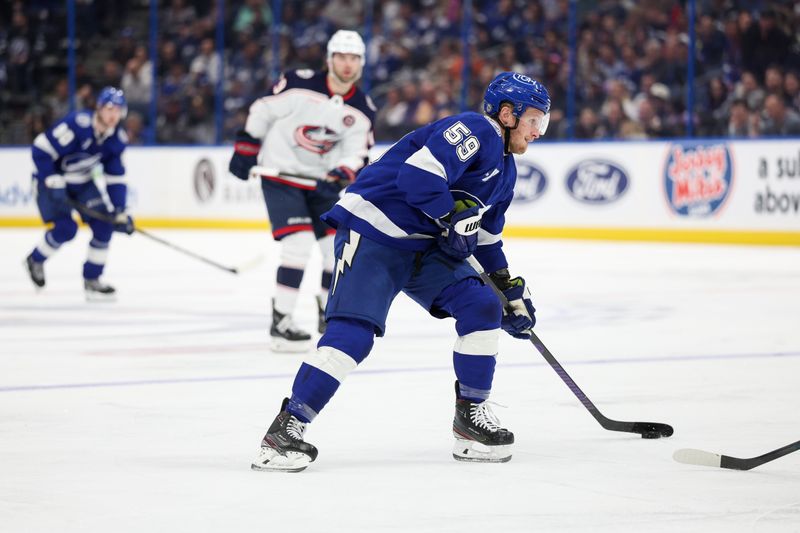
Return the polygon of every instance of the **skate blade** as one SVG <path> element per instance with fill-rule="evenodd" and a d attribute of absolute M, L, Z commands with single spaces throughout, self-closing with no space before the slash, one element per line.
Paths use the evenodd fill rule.
<path fill-rule="evenodd" d="M 282 353 L 298 353 L 310 351 L 312 345 L 311 341 L 290 341 L 280 338 L 271 338 L 270 345 L 271 351 Z"/>
<path fill-rule="evenodd" d="M 117 301 L 115 294 L 109 295 L 104 294 L 100 293 L 95 293 L 85 292 L 86 302 L 107 302 L 112 303 Z"/>
<path fill-rule="evenodd" d="M 251 470 L 262 471 L 285 472 L 290 473 L 299 472 L 305 470 L 312 461 L 308 455 L 297 452 L 287 452 L 285 456 L 273 449 L 269 448 L 262 448 L 260 455 L 251 465 Z"/>
<path fill-rule="evenodd" d="M 487 446 L 476 441 L 460 439 L 456 439 L 453 448 L 453 458 L 459 461 L 497 463 L 502 463 L 510 461 L 512 457 L 511 449 L 512 445 Z"/>

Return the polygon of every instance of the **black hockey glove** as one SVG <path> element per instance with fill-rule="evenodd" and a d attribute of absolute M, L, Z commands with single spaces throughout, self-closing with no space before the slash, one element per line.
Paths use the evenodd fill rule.
<path fill-rule="evenodd" d="M 136 230 L 132 216 L 128 214 L 122 209 L 116 209 L 114 215 L 113 230 L 130 235 Z"/>
<path fill-rule="evenodd" d="M 525 281 L 522 277 L 511 278 L 507 269 L 501 269 L 488 275 L 506 297 L 509 305 L 504 309 L 501 324 L 502 329 L 515 338 L 530 339 L 532 330 L 536 322 L 535 309 L 532 303 L 532 297 Z"/>
<path fill-rule="evenodd" d="M 464 260 L 476 251 L 478 243 L 478 231 L 480 227 L 481 215 L 478 205 L 472 200 L 457 200 L 452 211 L 437 221 L 443 229 L 442 233 L 437 237 L 439 247 L 448 255 L 459 260 Z"/>
<path fill-rule="evenodd" d="M 245 130 L 241 130 L 237 133 L 234 148 L 234 153 L 229 164 L 229 172 L 241 180 L 249 180 L 249 169 L 257 164 L 257 157 L 261 147 L 261 142 L 256 138 L 250 135 Z"/>
<path fill-rule="evenodd" d="M 352 183 L 356 177 L 355 171 L 345 166 L 339 166 L 329 171 L 324 179 L 319 182 L 317 186 L 318 192 L 337 194 Z"/>

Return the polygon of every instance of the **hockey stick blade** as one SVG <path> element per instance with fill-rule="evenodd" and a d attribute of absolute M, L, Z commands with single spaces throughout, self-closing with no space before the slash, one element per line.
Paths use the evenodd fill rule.
<path fill-rule="evenodd" d="M 629 422 L 610 419 L 603 415 L 580 388 L 534 332 L 530 330 L 530 341 L 536 349 L 555 371 L 563 381 L 589 412 L 605 430 L 640 434 L 643 439 L 656 439 L 673 435 L 674 429 L 668 424 L 653 422 Z M 500 300 L 504 308 L 508 308 L 508 301 L 504 293 L 497 287 L 493 281 L 483 270 L 480 264 L 473 256 L 468 256 L 467 261 L 479 274 L 484 283 L 491 288 Z"/>
<path fill-rule="evenodd" d="M 796 451 L 800 450 L 800 440 L 790 444 L 769 452 L 760 456 L 749 458 L 738 458 L 695 449 L 680 449 L 675 451 L 673 455 L 674 460 L 681 463 L 702 466 L 706 466 L 738 470 L 749 470 L 761 465 L 779 458 Z"/>

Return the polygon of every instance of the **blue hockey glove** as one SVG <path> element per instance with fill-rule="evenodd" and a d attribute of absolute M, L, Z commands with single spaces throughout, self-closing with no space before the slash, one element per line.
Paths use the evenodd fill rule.
<path fill-rule="evenodd" d="M 356 175 L 355 171 L 345 166 L 339 166 L 329 171 L 325 179 L 320 181 L 317 186 L 317 190 L 320 192 L 326 192 L 338 194 L 342 190 L 355 181 Z"/>
<path fill-rule="evenodd" d="M 133 233 L 135 229 L 134 222 L 132 216 L 128 214 L 123 210 L 116 210 L 114 214 L 114 218 L 113 227 L 114 231 L 125 233 L 129 235 Z"/>
<path fill-rule="evenodd" d="M 438 220 L 438 224 L 444 229 L 437 239 L 439 247 L 448 255 L 459 260 L 464 260 L 476 251 L 478 243 L 478 231 L 481 221 L 481 215 L 478 204 L 471 200 L 456 200 L 454 209 L 444 217 Z"/>
<path fill-rule="evenodd" d="M 507 269 L 501 269 L 489 275 L 495 284 L 507 298 L 508 303 L 501 321 L 501 328 L 515 338 L 530 339 L 530 332 L 536 323 L 535 312 L 530 291 L 524 279 L 520 277 L 511 278 Z"/>
<path fill-rule="evenodd" d="M 256 138 L 250 135 L 245 130 L 241 130 L 237 133 L 234 148 L 234 153 L 229 164 L 229 172 L 241 180 L 247 181 L 249 178 L 249 169 L 257 164 L 257 157 L 261 147 L 261 142 Z"/>
<path fill-rule="evenodd" d="M 44 178 L 44 184 L 49 198 L 54 204 L 61 205 L 67 205 L 68 201 L 66 189 L 66 182 L 64 177 L 60 175 L 55 174 Z"/>

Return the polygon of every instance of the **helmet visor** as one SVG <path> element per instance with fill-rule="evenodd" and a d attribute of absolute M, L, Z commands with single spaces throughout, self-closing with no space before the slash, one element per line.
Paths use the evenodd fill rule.
<path fill-rule="evenodd" d="M 550 113 L 542 115 L 536 115 L 526 119 L 529 123 L 532 129 L 539 132 L 539 136 L 543 136 L 545 134 L 549 124 L 550 117 Z"/>

